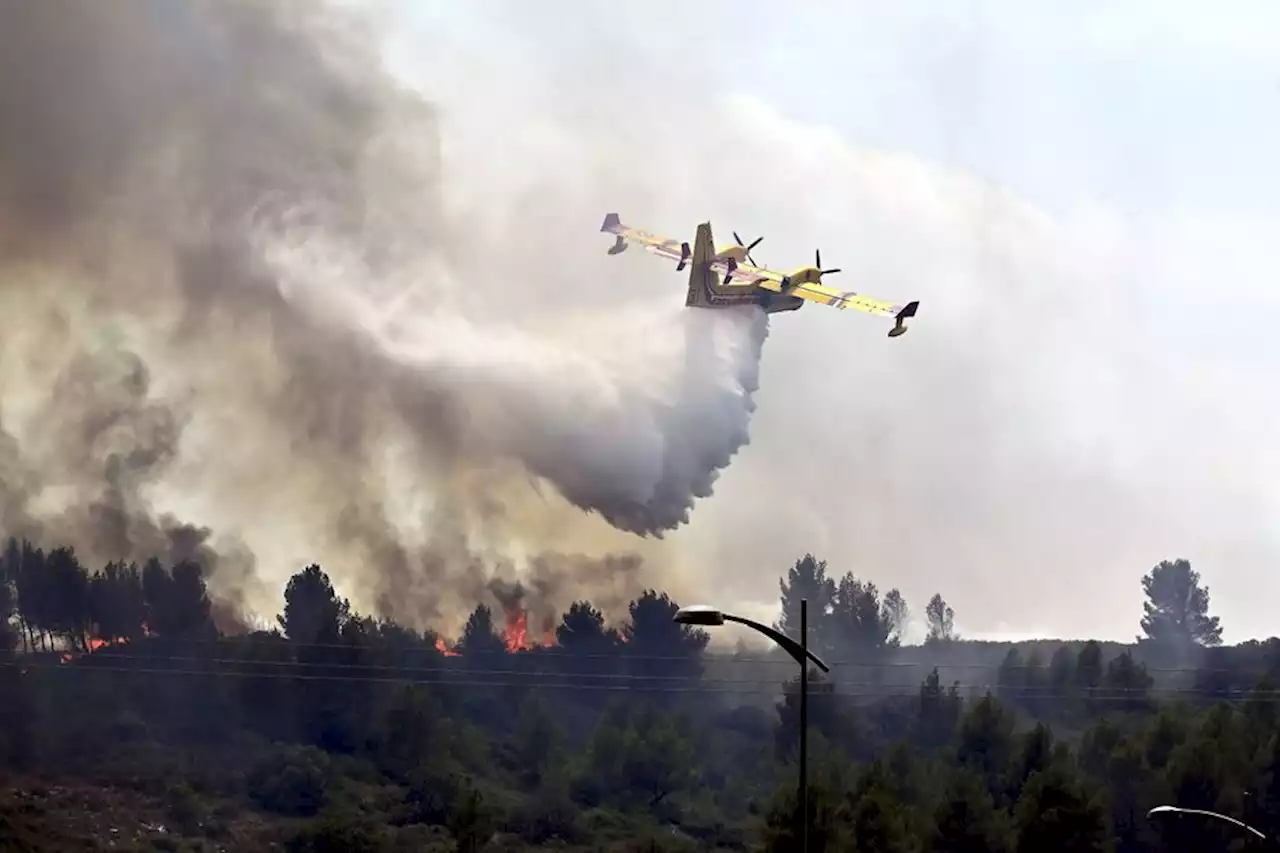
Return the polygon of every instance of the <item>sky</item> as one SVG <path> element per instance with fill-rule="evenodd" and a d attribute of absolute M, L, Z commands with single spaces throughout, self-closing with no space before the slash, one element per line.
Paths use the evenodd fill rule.
<path fill-rule="evenodd" d="M 1280 313 L 1273 239 L 1280 216 L 1280 7 L 1244 0 L 1213 8 L 1188 2 L 923 2 L 910 4 L 725 2 L 620 4 L 392 1 L 388 65 L 440 108 L 447 206 L 500 247 L 476 272 L 477 288 L 504 295 L 503 322 L 521 326 L 570 315 L 586 324 L 662 300 L 683 300 L 683 278 L 641 252 L 608 258 L 599 225 L 607 211 L 647 230 L 679 237 L 709 219 L 719 239 L 766 237 L 754 255 L 770 267 L 806 264 L 817 246 L 844 286 L 896 301 L 922 300 L 910 335 L 890 341 L 880 320 L 812 306 L 772 318 L 750 440 L 685 527 L 668 537 L 695 592 L 766 618 L 776 610 L 777 577 L 805 551 L 906 595 L 918 615 L 931 593 L 942 592 L 967 637 L 1134 637 L 1141 612 L 1140 576 L 1159 560 L 1187 556 L 1204 577 L 1229 642 L 1274 633 L 1280 460 L 1268 427 L 1280 409 L 1272 377 L 1280 357 L 1272 332 Z M 555 290 L 521 286 L 528 265 L 556 265 Z"/>

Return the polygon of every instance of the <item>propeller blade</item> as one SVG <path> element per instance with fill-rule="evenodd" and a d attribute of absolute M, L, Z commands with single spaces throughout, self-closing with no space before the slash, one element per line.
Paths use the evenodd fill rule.
<path fill-rule="evenodd" d="M 833 274 L 841 272 L 841 268 L 834 268 L 832 269 L 820 270 L 821 275 L 826 275 Z"/>
<path fill-rule="evenodd" d="M 746 258 L 749 264 L 753 266 L 758 266 L 748 251 L 746 254 Z"/>
<path fill-rule="evenodd" d="M 821 270 L 820 250 L 815 249 L 815 267 Z"/>
<path fill-rule="evenodd" d="M 745 245 L 740 237 L 736 231 L 732 232 L 732 233 L 735 240 L 740 247 Z"/>
<path fill-rule="evenodd" d="M 759 244 L 763 239 L 763 237 L 759 237 L 750 244 L 746 246 L 748 252 L 753 248 Z"/>

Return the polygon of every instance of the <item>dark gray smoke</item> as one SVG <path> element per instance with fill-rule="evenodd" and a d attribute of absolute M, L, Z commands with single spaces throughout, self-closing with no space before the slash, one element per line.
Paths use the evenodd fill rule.
<path fill-rule="evenodd" d="M 5 533 L 70 542 L 93 560 L 195 557 L 213 572 L 215 590 L 238 607 L 271 611 L 279 581 L 309 560 L 320 559 L 353 598 L 389 616 L 417 623 L 455 615 L 505 567 L 557 607 L 593 591 L 622 601 L 637 588 L 641 546 L 616 531 L 656 536 L 681 524 L 746 438 L 766 320 L 759 312 L 671 314 L 644 328 L 624 323 L 606 351 L 585 350 L 551 334 L 534 336 L 462 311 L 453 297 L 484 271 L 457 266 L 440 200 L 442 174 L 436 113 L 383 71 L 377 31 L 355 12 L 328 5 L 211 0 L 183 3 L 16 0 L 0 7 L 0 520 Z M 657 349 L 647 371 L 627 359 L 628 339 Z M 510 283 L 485 282 L 495 300 Z M 597 512 L 614 530 L 581 516 Z"/>

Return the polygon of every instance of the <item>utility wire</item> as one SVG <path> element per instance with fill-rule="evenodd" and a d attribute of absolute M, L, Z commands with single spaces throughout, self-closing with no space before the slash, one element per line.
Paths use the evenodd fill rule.
<path fill-rule="evenodd" d="M 115 647 L 120 653 L 112 653 L 101 650 L 87 654 L 79 653 L 67 661 L 130 660 L 177 662 L 206 662 L 250 666 L 429 672 L 449 672 L 464 671 L 511 675 L 545 674 L 578 677 L 608 677 L 663 680 L 682 679 L 705 682 L 711 680 L 702 675 L 677 674 L 665 675 L 623 673 L 564 672 L 546 672 L 533 667 L 545 661 L 535 656 L 524 656 L 508 653 L 497 653 L 488 657 L 501 656 L 506 659 L 527 661 L 531 668 L 482 668 L 474 666 L 473 659 L 465 655 L 433 657 L 433 665 L 396 663 L 284 660 L 265 660 L 231 657 L 209 657 L 198 655 L 155 655 L 147 653 L 134 654 L 125 647 Z M 708 663 L 706 658 L 616 655 L 607 657 L 622 665 L 632 661 L 671 660 L 703 664 Z M 859 662 L 833 665 L 846 669 L 881 669 L 879 664 Z M 1203 673 L 1207 670 L 1185 667 L 1154 671 L 1169 673 Z M 1006 685 L 1002 687 L 1022 687 L 1030 689 L 1061 690 L 1056 685 Z M 736 681 L 732 679 L 714 679 L 726 683 L 776 683 L 777 679 Z M 887 664 L 884 668 L 926 668 L 931 664 Z M 1001 666 L 982 664 L 966 668 L 979 670 L 1000 670 Z M 564 655 L 560 659 L 574 661 L 574 656 Z M 950 688 L 949 684 L 940 684 L 940 688 Z M 919 687 L 919 683 L 913 683 L 913 689 Z"/>
<path fill-rule="evenodd" d="M 513 679 L 440 678 L 288 672 L 254 672 L 241 669 L 194 669 L 115 666 L 96 663 L 90 667 L 60 664 L 7 662 L 0 666 L 27 672 L 38 669 L 80 675 L 95 673 L 137 674 L 171 676 L 235 677 L 272 681 L 320 681 L 352 683 L 484 687 L 535 687 L 668 693 L 720 693 L 776 695 L 782 691 L 777 682 L 705 679 L 696 684 L 686 686 L 656 685 L 637 686 L 628 682 L 641 676 L 618 676 L 624 683 L 597 683 L 582 681 L 580 674 L 566 674 L 564 682 L 550 680 L 547 673 L 535 673 Z M 1219 691 L 1193 687 L 1139 688 L 1099 687 L 1080 697 L 1093 701 L 1131 702 L 1135 697 L 1198 696 L 1280 702 L 1280 690 L 1229 690 Z M 831 690 L 811 691 L 810 698 L 819 700 L 828 697 L 868 698 L 919 697 L 919 689 L 900 685 L 882 685 L 871 682 L 830 683 Z M 1037 687 L 1009 686 L 998 688 L 999 695 L 1011 698 L 1057 698 L 1061 695 Z M 993 685 L 970 683 L 957 686 L 960 691 L 990 690 Z M 456 673 L 462 676 L 505 674 L 511 671 L 463 671 Z"/>

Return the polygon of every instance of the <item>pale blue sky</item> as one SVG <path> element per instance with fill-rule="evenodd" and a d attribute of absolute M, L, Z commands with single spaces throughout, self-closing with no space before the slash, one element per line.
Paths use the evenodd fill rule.
<path fill-rule="evenodd" d="M 797 119 L 830 124 L 856 143 L 890 148 L 970 169 L 1015 186 L 1019 193 L 1050 204 L 1088 194 L 1129 210 L 1161 210 L 1180 205 L 1244 212 L 1273 210 L 1280 181 L 1274 153 L 1280 149 L 1280 5 L 1242 0 L 1212 7 L 1194 2 L 926 2 L 895 4 L 814 2 L 789 8 L 755 0 L 699 3 L 591 4 L 572 2 L 458 4 L 427 0 L 404 4 L 404 16 L 425 29 L 438 25 L 456 35 L 473 34 L 477 56 L 580 93 L 606 82 L 636 87 L 653 84 L 682 88 L 681 101 L 728 91 L 752 92 Z"/>
<path fill-rule="evenodd" d="M 555 290 L 495 274 L 519 314 L 556 298 L 599 311 L 620 310 L 613 270 L 626 269 L 629 296 L 681 299 L 681 284 L 659 269 L 607 266 L 594 232 L 607 209 L 668 234 L 704 219 L 766 237 L 766 264 L 809 255 L 814 245 L 879 296 L 924 299 L 914 332 L 889 349 L 876 322 L 812 308 L 776 320 L 768 343 L 752 442 L 676 542 L 698 555 L 711 583 L 768 607 L 781 564 L 807 547 L 905 593 L 918 605 L 940 588 L 967 631 L 1132 637 L 1139 614 L 1138 576 L 1159 559 L 1188 555 L 1205 574 L 1232 639 L 1273 632 L 1271 599 L 1280 593 L 1280 458 L 1270 434 L 1280 410 L 1274 379 L 1279 264 L 1272 248 L 1280 217 L 1280 5 L 1264 2 L 955 2 L 881 3 L 651 2 L 646 4 L 407 0 L 396 7 L 395 67 L 442 107 L 448 191 L 490 228 L 520 220 L 563 255 Z M 765 545 L 734 536 L 735 529 L 775 523 L 783 528 Z M 788 495 L 784 512 L 758 495 Z"/>

